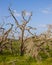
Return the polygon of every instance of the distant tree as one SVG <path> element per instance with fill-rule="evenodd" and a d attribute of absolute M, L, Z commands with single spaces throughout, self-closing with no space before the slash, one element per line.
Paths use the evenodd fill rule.
<path fill-rule="evenodd" d="M 48 24 L 47 27 L 47 36 L 48 38 L 52 37 L 52 24 Z"/>
<path fill-rule="evenodd" d="M 19 22 L 16 18 L 13 11 L 12 12 L 11 8 L 9 8 L 10 13 L 13 18 L 14 19 L 17 26 L 17 29 L 18 27 L 21 31 L 21 38 L 20 36 L 21 41 L 21 45 L 20 52 L 22 57 L 24 54 L 24 49 L 25 51 L 24 44 L 24 37 L 25 31 L 27 31 L 32 35 L 34 34 L 30 31 L 31 29 L 35 30 L 37 29 L 30 26 L 27 27 L 27 25 L 31 19 L 32 13 L 32 11 L 30 14 L 25 11 L 26 10 L 22 11 L 22 24 L 19 24 Z M 26 15 L 29 15 L 28 19 L 26 19 Z"/>
<path fill-rule="evenodd" d="M 1 27 L 0 29 L 2 33 L 1 37 L 0 38 L 0 51 L 1 53 L 4 48 L 8 48 L 10 48 L 5 45 L 8 43 L 9 43 L 10 47 L 11 45 L 10 49 L 12 49 L 11 43 L 12 45 L 11 41 L 8 41 L 8 36 L 13 27 L 13 24 L 9 24 L 9 23 L 6 25 L 11 25 L 11 27 L 6 31 L 5 32 L 5 28 Z"/>

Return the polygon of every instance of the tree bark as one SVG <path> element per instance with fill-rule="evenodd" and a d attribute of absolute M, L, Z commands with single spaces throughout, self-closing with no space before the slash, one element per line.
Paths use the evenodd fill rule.
<path fill-rule="evenodd" d="M 20 48 L 21 54 L 19 55 L 23 56 L 24 54 L 24 43 L 23 39 L 24 35 L 24 30 L 22 30 L 22 34 L 21 43 L 21 50 Z"/>

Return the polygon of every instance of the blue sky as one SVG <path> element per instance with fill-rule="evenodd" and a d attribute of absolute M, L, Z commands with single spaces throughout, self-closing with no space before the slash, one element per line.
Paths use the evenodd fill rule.
<path fill-rule="evenodd" d="M 8 10 L 8 6 L 11 4 L 12 4 L 11 7 L 14 11 L 15 10 L 19 13 L 23 10 L 25 9 L 26 10 L 30 12 L 32 11 L 33 15 L 31 21 L 30 20 L 29 25 L 30 25 L 34 27 L 38 27 L 39 28 L 38 30 L 42 29 L 41 30 L 43 29 L 40 28 L 39 27 L 43 27 L 47 24 L 52 24 L 52 0 L 0 0 L 0 24 L 2 21 L 2 17 L 5 16 L 11 15 L 10 14 Z M 12 19 L 11 22 L 12 23 L 14 23 Z M 45 28 L 44 27 L 44 29 L 45 29 Z"/>

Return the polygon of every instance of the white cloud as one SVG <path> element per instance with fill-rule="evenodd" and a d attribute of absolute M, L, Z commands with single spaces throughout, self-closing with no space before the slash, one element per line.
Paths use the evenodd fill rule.
<path fill-rule="evenodd" d="M 19 12 L 18 14 L 16 10 L 13 10 L 14 15 L 19 17 L 20 16 L 21 16 Z"/>
<path fill-rule="evenodd" d="M 26 12 L 26 16 L 30 16 L 32 14 L 30 12 Z"/>
<path fill-rule="evenodd" d="M 52 14 L 52 6 L 46 8 L 40 11 L 43 13 L 46 14 Z"/>
<path fill-rule="evenodd" d="M 39 23 L 38 28 L 45 28 L 46 26 L 46 24 L 40 24 Z"/>
<path fill-rule="evenodd" d="M 50 12 L 49 11 L 45 9 L 46 10 L 42 10 L 42 13 L 49 14 Z"/>
<path fill-rule="evenodd" d="M 25 16 L 29 16 L 33 13 L 29 12 L 26 12 L 28 11 L 24 10 L 23 13 Z"/>

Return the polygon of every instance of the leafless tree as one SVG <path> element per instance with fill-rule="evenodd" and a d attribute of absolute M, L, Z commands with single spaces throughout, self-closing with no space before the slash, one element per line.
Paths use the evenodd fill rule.
<path fill-rule="evenodd" d="M 47 27 L 48 28 L 47 31 L 47 35 L 49 38 L 52 37 L 52 24 L 48 24 Z"/>
<path fill-rule="evenodd" d="M 10 13 L 13 18 L 14 19 L 17 26 L 17 29 L 18 27 L 21 31 L 21 46 L 20 50 L 21 52 L 21 56 L 24 55 L 24 39 L 25 29 L 27 31 L 32 35 L 33 35 L 31 31 L 29 30 L 34 29 L 34 30 L 37 29 L 30 26 L 27 27 L 27 25 L 29 22 L 31 18 L 32 14 L 32 12 L 31 12 L 27 21 L 26 17 L 25 19 L 26 13 L 25 9 L 23 12 L 22 10 L 22 24 L 20 26 L 19 22 L 14 15 L 13 10 L 12 12 L 11 8 L 9 8 Z"/>
<path fill-rule="evenodd" d="M 13 27 L 13 24 L 9 24 L 12 26 L 6 31 L 5 32 L 5 28 L 1 28 L 0 27 L 0 31 L 2 29 L 3 31 L 2 32 L 2 36 L 0 38 L 1 39 L 0 42 L 0 53 L 4 48 L 8 47 L 6 45 L 8 42 L 11 47 L 11 41 L 9 42 L 7 37 L 8 37 L 9 34 Z M 7 25 L 9 25 L 8 23 Z"/>

